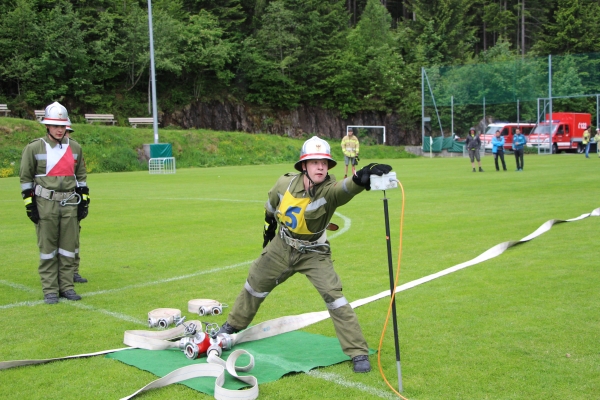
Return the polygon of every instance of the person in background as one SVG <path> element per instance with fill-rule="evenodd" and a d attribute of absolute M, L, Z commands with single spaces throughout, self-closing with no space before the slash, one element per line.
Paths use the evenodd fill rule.
<path fill-rule="evenodd" d="M 466 145 L 471 163 L 472 167 L 472 172 L 476 172 L 474 161 L 476 159 L 479 166 L 479 172 L 484 172 L 481 166 L 480 156 L 480 152 L 481 140 L 479 134 L 476 135 L 475 128 L 471 127 L 466 139 Z"/>
<path fill-rule="evenodd" d="M 585 148 L 585 158 L 589 158 L 590 141 L 591 137 L 591 127 L 587 126 L 583 133 L 582 144 Z"/>
<path fill-rule="evenodd" d="M 44 117 L 41 123 L 46 126 L 46 135 L 30 142 L 23 150 L 20 171 L 20 184 L 28 218 L 35 224 L 40 258 L 38 267 L 45 304 L 57 304 L 60 297 L 75 301 L 82 299 L 75 291 L 73 284 L 73 268 L 78 235 L 78 220 L 83 213 L 87 214 L 89 189 L 86 183 L 87 174 L 81 146 L 73 140 L 64 137 L 69 120 L 67 108 L 56 102 L 46 107 Z"/>
<path fill-rule="evenodd" d="M 504 171 L 507 170 L 504 158 L 504 150 L 505 138 L 501 134 L 500 130 L 497 130 L 494 137 L 491 142 L 493 146 L 492 151 L 494 158 L 495 163 L 496 171 L 500 171 L 499 170 L 498 158 L 500 158 Z"/>
<path fill-rule="evenodd" d="M 269 192 L 265 208 L 265 226 L 263 234 L 263 249 L 260 256 L 252 263 L 246 280 L 225 322 L 218 332 L 232 334 L 244 329 L 252 322 L 262 303 L 273 290 L 279 287 L 289 278 L 298 273 L 304 274 L 320 294 L 328 310 L 343 351 L 352 359 L 354 372 L 365 373 L 371 370 L 368 354 L 369 350 L 354 310 L 342 292 L 342 283 L 334 268 L 331 256 L 330 244 L 327 240 L 326 230 L 337 208 L 344 205 L 365 190 L 370 190 L 370 175 L 382 175 L 391 171 L 392 167 L 384 164 L 368 164 L 351 177 L 338 181 L 327 173 L 337 164 L 330 154 L 330 145 L 325 141 L 315 136 L 303 143 L 299 159 L 294 166 L 298 173 L 288 173 L 281 176 Z M 301 302 L 300 298 L 290 293 L 290 301 Z"/>
<path fill-rule="evenodd" d="M 86 283 L 89 281 L 83 277 L 79 274 L 80 260 L 80 250 L 79 252 L 80 244 L 81 221 L 78 217 L 78 228 L 77 245 L 75 251 L 74 269 L 73 280 L 74 283 Z M 69 125 L 66 126 L 66 133 L 64 137 L 71 138 L 70 134 L 75 131 L 71 127 L 69 119 Z M 92 200 L 88 196 L 88 203 Z"/>
<path fill-rule="evenodd" d="M 341 144 L 342 150 L 344 155 L 345 167 L 345 174 L 344 178 L 346 178 L 348 170 L 348 165 L 351 164 L 352 171 L 352 175 L 356 175 L 356 171 L 355 167 L 358 163 L 359 151 L 359 141 L 357 137 L 353 133 L 352 128 L 348 128 L 346 136 L 342 139 Z"/>
<path fill-rule="evenodd" d="M 513 140 L 512 148 L 514 152 L 517 167 L 516 171 L 523 171 L 524 165 L 524 147 L 527 142 L 527 140 L 521 132 L 517 127 Z"/>

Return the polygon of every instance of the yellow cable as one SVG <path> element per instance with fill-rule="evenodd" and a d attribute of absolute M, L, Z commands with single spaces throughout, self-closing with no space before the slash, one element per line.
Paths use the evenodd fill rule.
<path fill-rule="evenodd" d="M 403 187 L 400 181 L 397 181 L 402 191 L 402 207 L 400 219 L 399 251 L 396 274 L 394 282 L 394 286 L 391 295 L 390 302 L 380 340 L 378 350 L 378 365 L 380 373 L 389 388 L 402 399 L 409 400 L 401 395 L 389 382 L 383 371 L 381 360 L 381 351 L 384 337 L 392 310 L 392 306 L 395 298 L 395 294 L 400 272 L 402 248 L 403 222 L 404 218 L 405 196 Z"/>

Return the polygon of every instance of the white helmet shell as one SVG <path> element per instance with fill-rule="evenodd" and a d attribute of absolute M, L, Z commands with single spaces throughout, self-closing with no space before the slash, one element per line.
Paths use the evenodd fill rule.
<path fill-rule="evenodd" d="M 74 131 L 71 126 L 71 122 L 69 118 L 68 123 L 68 125 L 66 125 L 66 131 L 70 132 L 74 132 Z"/>
<path fill-rule="evenodd" d="M 60 125 L 65 126 L 70 125 L 69 117 L 66 108 L 59 103 L 55 102 L 46 107 L 44 117 L 41 123 L 47 125 Z"/>
<path fill-rule="evenodd" d="M 330 150 L 330 146 L 325 140 L 321 139 L 314 135 L 313 137 L 304 142 L 301 151 L 299 161 L 295 163 L 294 168 L 302 173 L 302 162 L 309 160 L 328 159 L 328 168 L 330 169 L 336 166 L 337 162 L 331 157 Z"/>

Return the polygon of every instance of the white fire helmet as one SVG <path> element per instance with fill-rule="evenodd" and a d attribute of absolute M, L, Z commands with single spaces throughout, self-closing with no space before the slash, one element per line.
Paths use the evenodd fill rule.
<path fill-rule="evenodd" d="M 336 166 L 337 162 L 331 157 L 330 150 L 330 146 L 325 140 L 321 139 L 316 136 L 314 136 L 307 140 L 303 145 L 300 153 L 300 157 L 298 162 L 296 162 L 294 166 L 296 170 L 302 172 L 302 162 L 309 160 L 328 159 L 328 168 L 330 169 Z"/>
<path fill-rule="evenodd" d="M 46 107 L 44 117 L 41 123 L 47 125 L 58 125 L 65 126 L 70 125 L 69 117 L 66 108 L 59 103 L 55 102 Z"/>
<path fill-rule="evenodd" d="M 66 131 L 69 132 L 74 132 L 74 131 L 71 126 L 71 122 L 69 118 L 68 123 L 68 125 L 66 125 Z"/>

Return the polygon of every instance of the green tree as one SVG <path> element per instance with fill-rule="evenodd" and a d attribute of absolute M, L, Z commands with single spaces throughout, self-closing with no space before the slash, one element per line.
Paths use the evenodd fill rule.
<path fill-rule="evenodd" d="M 591 0 L 558 0 L 557 7 L 552 16 L 552 21 L 548 24 L 544 30 L 543 37 L 538 41 L 534 47 L 537 52 L 541 54 L 570 54 L 594 52 L 600 51 L 600 44 L 597 33 L 600 22 L 600 8 L 597 1 Z"/>
<path fill-rule="evenodd" d="M 277 0 L 268 5 L 261 19 L 262 24 L 255 34 L 244 41 L 241 62 L 248 84 L 247 100 L 261 104 L 269 104 L 273 106 L 284 108 L 293 108 L 297 106 L 299 101 L 299 85 L 290 77 L 290 67 L 297 61 L 300 48 L 297 33 L 298 23 L 295 14 L 287 8 L 282 0 Z"/>
<path fill-rule="evenodd" d="M 414 0 L 412 5 L 417 20 L 413 23 L 416 34 L 416 45 L 417 59 L 424 65 L 460 63 L 472 58 L 476 41 L 476 27 L 472 25 L 475 15 L 471 10 L 475 0 Z"/>
<path fill-rule="evenodd" d="M 207 11 L 202 10 L 197 15 L 193 15 L 183 33 L 185 43 L 183 49 L 185 60 L 185 69 L 187 77 L 192 81 L 194 99 L 198 100 L 202 94 L 208 94 L 211 89 L 215 87 L 214 78 L 226 86 L 233 77 L 233 73 L 226 67 L 235 57 L 235 46 L 229 41 L 223 39 L 224 31 L 219 25 L 217 18 Z"/>
<path fill-rule="evenodd" d="M 19 99 L 35 103 L 40 102 L 41 98 L 37 93 L 34 82 L 36 77 L 34 67 L 38 56 L 42 50 L 42 40 L 43 34 L 39 26 L 39 20 L 36 10 L 32 8 L 30 0 L 17 0 L 14 9 L 2 14 L 0 22 L 0 75 L 5 82 L 13 82 L 16 86 L 16 94 Z"/>
<path fill-rule="evenodd" d="M 391 16 L 385 7 L 377 0 L 368 0 L 367 4 L 355 29 L 350 32 L 348 36 L 349 49 L 350 55 L 348 59 L 356 73 L 352 83 L 352 92 L 361 102 L 361 108 L 374 109 L 382 111 L 391 111 L 397 104 L 402 95 L 403 85 L 404 62 L 397 50 L 398 46 L 398 37 L 391 28 Z"/>

